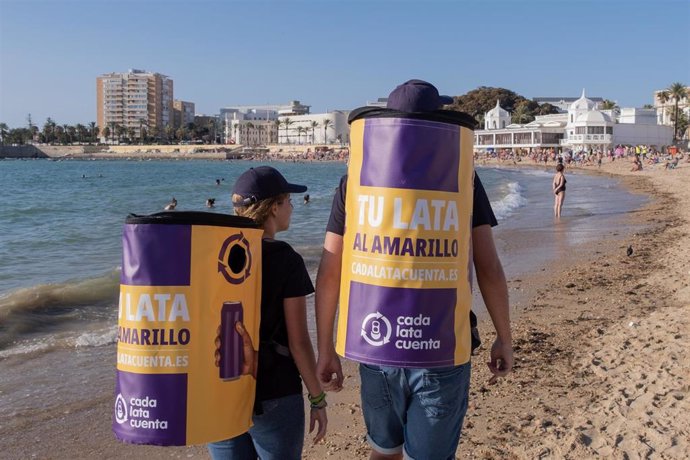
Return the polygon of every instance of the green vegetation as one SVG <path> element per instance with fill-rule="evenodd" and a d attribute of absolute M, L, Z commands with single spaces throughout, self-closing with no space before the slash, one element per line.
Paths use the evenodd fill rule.
<path fill-rule="evenodd" d="M 534 120 L 535 116 L 558 113 L 557 107 L 547 103 L 539 104 L 505 88 L 486 87 L 482 86 L 463 95 L 454 97 L 454 103 L 448 107 L 452 110 L 457 110 L 468 113 L 477 119 L 479 125 L 483 125 L 484 114 L 495 107 L 497 99 L 500 103 L 501 107 L 511 113 L 513 123 L 528 123 Z"/>
<path fill-rule="evenodd" d="M 662 94 L 664 95 L 665 101 L 672 100 L 674 101 L 674 112 L 671 119 L 674 121 L 674 125 L 673 138 L 674 142 L 684 133 L 687 128 L 687 120 L 682 111 L 679 115 L 679 102 L 685 99 L 690 98 L 690 94 L 683 83 L 675 82 L 666 90 L 659 94 L 659 100 L 662 101 Z"/>

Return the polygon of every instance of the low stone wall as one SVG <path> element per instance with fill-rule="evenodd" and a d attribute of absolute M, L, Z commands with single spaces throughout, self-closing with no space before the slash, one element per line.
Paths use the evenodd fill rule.
<path fill-rule="evenodd" d="M 43 152 L 32 145 L 22 145 L 20 146 L 0 146 L 0 158 L 48 158 L 49 156 Z"/>
<path fill-rule="evenodd" d="M 10 146 L 0 146 L 0 158 L 79 158 L 122 159 L 146 158 L 167 159 L 240 159 L 247 155 L 256 154 L 258 150 L 264 150 L 278 156 L 298 155 L 313 152 L 318 148 L 336 148 L 340 150 L 340 146 L 306 145 L 271 145 L 261 148 L 250 148 L 240 145 L 95 145 L 73 146 L 60 146 L 36 144 L 32 145 Z"/>
<path fill-rule="evenodd" d="M 90 155 L 99 154 L 108 150 L 107 146 L 88 145 L 80 146 L 60 146 L 33 144 L 35 145 L 4 146 L 0 146 L 0 158 L 54 158 Z"/>

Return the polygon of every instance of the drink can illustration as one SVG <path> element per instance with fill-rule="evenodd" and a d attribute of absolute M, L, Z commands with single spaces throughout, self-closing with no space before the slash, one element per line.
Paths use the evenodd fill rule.
<path fill-rule="evenodd" d="M 236 322 L 243 321 L 243 310 L 241 302 L 228 301 L 223 303 L 221 310 L 221 333 L 220 338 L 221 342 L 220 351 L 220 378 L 224 380 L 234 380 L 240 376 L 243 363 L 243 345 L 241 336 L 237 331 L 235 327 Z"/>

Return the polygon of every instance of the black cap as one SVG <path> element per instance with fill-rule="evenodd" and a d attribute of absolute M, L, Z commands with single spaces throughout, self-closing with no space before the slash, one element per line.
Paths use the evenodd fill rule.
<path fill-rule="evenodd" d="M 273 167 L 267 166 L 259 166 L 261 167 L 251 168 L 242 174 L 237 180 L 233 188 L 233 193 L 241 196 L 243 201 L 237 202 L 233 202 L 234 206 L 247 206 L 262 200 L 270 198 L 286 193 L 301 193 L 307 190 L 306 186 L 288 183 L 281 173 Z"/>
<path fill-rule="evenodd" d="M 435 86 L 425 81 L 413 79 L 406 82 L 398 86 L 390 93 L 387 103 L 387 108 L 405 112 L 431 112 L 439 109 L 444 105 L 453 104 L 453 98 L 449 96 L 441 96 Z"/>

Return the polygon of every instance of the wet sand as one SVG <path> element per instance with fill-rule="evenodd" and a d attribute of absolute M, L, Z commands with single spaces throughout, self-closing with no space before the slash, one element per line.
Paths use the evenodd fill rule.
<path fill-rule="evenodd" d="M 612 229 L 599 240 L 582 246 L 572 258 L 529 276 L 509 279 L 510 293 L 522 299 L 514 314 L 515 373 L 493 385 L 488 385 L 489 373 L 485 365 L 492 336 L 492 326 L 484 320 L 480 327 L 484 343 L 474 358 L 471 399 L 457 456 L 461 458 L 688 458 L 690 454 L 690 357 L 686 354 L 690 341 L 690 249 L 687 244 L 690 227 L 690 189 L 690 164 L 682 163 L 676 170 L 665 171 L 662 165 L 632 174 L 627 160 L 604 165 L 597 173 L 622 175 L 629 188 L 653 196 L 652 202 L 642 210 L 628 215 L 629 223 L 644 230 L 628 236 L 624 227 Z M 93 390 L 86 392 L 82 401 L 66 410 L 53 409 L 33 414 L 27 422 L 0 421 L 0 458 L 208 458 L 204 446 L 169 448 L 125 445 L 116 441 L 111 433 L 113 347 L 102 347 L 84 364 L 101 367 L 103 377 L 83 384 Z M 329 434 L 324 443 L 305 447 L 305 459 L 341 459 L 366 458 L 368 453 L 361 414 L 358 373 L 353 363 L 345 362 L 345 391 L 329 395 Z M 14 370 L 19 372 L 38 363 L 17 361 Z M 625 255 L 628 244 L 633 245 L 633 256 Z"/>

